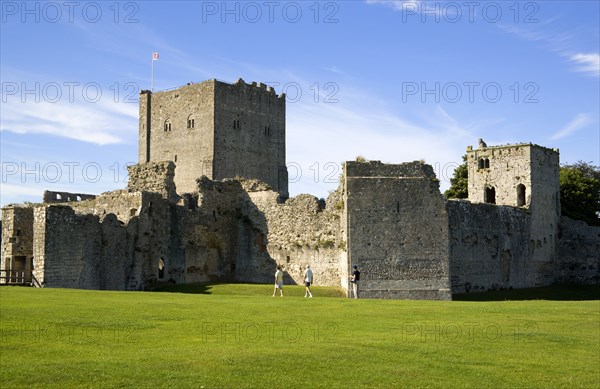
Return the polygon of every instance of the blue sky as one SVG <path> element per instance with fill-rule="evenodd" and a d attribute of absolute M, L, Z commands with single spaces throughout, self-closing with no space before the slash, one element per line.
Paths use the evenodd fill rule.
<path fill-rule="evenodd" d="M 529 142 L 560 149 L 562 162 L 591 161 L 597 165 L 600 158 L 599 76 L 600 70 L 599 1 L 514 1 L 504 2 L 374 1 L 286 1 L 224 2 L 220 1 L 40 2 L 2 1 L 0 32 L 2 97 L 0 122 L 2 174 L 0 204 L 40 200 L 45 189 L 93 194 L 126 187 L 126 164 L 137 162 L 137 103 L 139 90 L 150 89 L 152 52 L 160 53 L 155 64 L 155 90 L 169 89 L 191 82 L 215 78 L 229 82 L 238 80 L 264 82 L 287 94 L 287 154 L 291 195 L 309 193 L 322 197 L 337 186 L 341 162 L 362 155 L 369 159 L 395 163 L 423 159 L 434 166 L 444 190 L 467 145 L 475 145 L 481 136 L 489 145 Z"/>

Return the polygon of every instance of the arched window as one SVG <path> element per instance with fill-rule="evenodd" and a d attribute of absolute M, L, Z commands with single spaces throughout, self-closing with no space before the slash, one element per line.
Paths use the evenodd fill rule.
<path fill-rule="evenodd" d="M 478 169 L 483 169 L 484 167 L 484 160 L 483 158 L 479 158 L 478 161 Z"/>
<path fill-rule="evenodd" d="M 170 119 L 166 119 L 164 123 L 164 131 L 166 132 L 170 132 L 171 130 L 171 123 Z"/>
<path fill-rule="evenodd" d="M 484 202 L 487 203 L 494 204 L 496 203 L 495 194 L 495 188 L 493 187 L 487 187 L 486 189 L 485 187 L 484 198 Z"/>
<path fill-rule="evenodd" d="M 525 206 L 526 204 L 526 189 L 525 185 L 521 184 L 519 184 L 516 189 L 517 189 L 517 206 Z"/>
<path fill-rule="evenodd" d="M 485 158 L 484 163 L 484 168 L 490 168 L 490 163 L 488 158 Z"/>
<path fill-rule="evenodd" d="M 187 128 L 189 129 L 193 129 L 195 126 L 195 118 L 193 114 L 192 114 L 188 116 L 187 123 Z"/>

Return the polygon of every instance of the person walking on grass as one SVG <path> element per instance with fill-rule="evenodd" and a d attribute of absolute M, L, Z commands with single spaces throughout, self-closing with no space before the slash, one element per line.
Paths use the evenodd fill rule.
<path fill-rule="evenodd" d="M 304 281 L 306 290 L 305 291 L 305 297 L 309 296 L 308 297 L 312 298 L 313 296 L 310 287 L 313 281 L 313 273 L 311 269 L 310 270 L 310 265 L 307 265 L 307 267 L 304 273 Z"/>
<path fill-rule="evenodd" d="M 277 269 L 275 273 L 275 284 L 274 288 L 273 297 L 275 297 L 278 288 L 280 292 L 280 296 L 283 297 L 283 274 L 282 267 L 277 265 Z"/>
<path fill-rule="evenodd" d="M 358 269 L 357 265 L 354 265 L 353 268 L 352 276 L 351 280 L 353 293 L 353 297 L 356 299 L 358 298 L 358 294 L 360 277 L 360 272 Z"/>

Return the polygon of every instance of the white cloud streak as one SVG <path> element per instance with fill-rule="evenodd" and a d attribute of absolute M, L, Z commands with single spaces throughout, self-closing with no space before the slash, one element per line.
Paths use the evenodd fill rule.
<path fill-rule="evenodd" d="M 585 73 L 592 76 L 600 77 L 600 53 L 578 53 L 570 56 L 570 61 L 576 64 L 575 70 L 579 72 Z"/>
<path fill-rule="evenodd" d="M 556 140 L 567 137 L 573 134 L 580 129 L 583 128 L 592 122 L 590 115 L 583 113 L 579 113 L 568 123 L 562 128 L 551 136 L 550 140 Z"/>
<path fill-rule="evenodd" d="M 8 131 L 21 134 L 28 134 L 33 133 L 46 134 L 102 145 L 131 142 L 137 132 L 138 106 L 133 103 L 118 103 L 111 101 L 100 101 L 94 103 L 59 101 L 55 103 L 47 101 L 24 101 L 14 98 L 6 101 L 3 105 L 0 131 Z"/>

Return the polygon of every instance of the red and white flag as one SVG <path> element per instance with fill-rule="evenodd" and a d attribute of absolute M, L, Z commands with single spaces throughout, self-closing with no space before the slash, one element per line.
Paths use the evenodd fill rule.
<path fill-rule="evenodd" d="M 153 60 L 158 60 L 159 56 L 158 52 L 154 52 L 153 55 Z"/>

